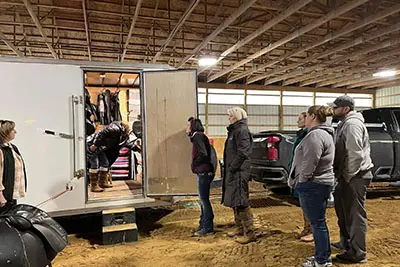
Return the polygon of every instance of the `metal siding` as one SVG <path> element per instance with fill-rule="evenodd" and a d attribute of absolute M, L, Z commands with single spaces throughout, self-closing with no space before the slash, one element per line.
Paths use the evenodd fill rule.
<path fill-rule="evenodd" d="M 211 125 L 215 124 L 222 125 L 228 125 L 228 116 L 226 115 L 209 115 L 208 118 L 208 124 Z"/>
<path fill-rule="evenodd" d="M 226 136 L 227 134 L 227 132 L 226 127 L 222 126 L 209 126 L 208 129 L 208 135 L 213 136 Z"/>
<path fill-rule="evenodd" d="M 247 105 L 247 108 L 248 114 L 257 114 L 274 115 L 278 115 L 279 113 L 279 106 L 277 105 Z"/>

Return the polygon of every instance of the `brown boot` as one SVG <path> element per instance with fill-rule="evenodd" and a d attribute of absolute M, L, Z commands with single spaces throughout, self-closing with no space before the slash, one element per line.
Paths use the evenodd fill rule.
<path fill-rule="evenodd" d="M 110 188 L 113 186 L 108 183 L 108 171 L 100 170 L 99 173 L 99 186 L 102 188 Z"/>
<path fill-rule="evenodd" d="M 227 232 L 227 236 L 230 237 L 242 236 L 244 235 L 243 224 L 242 226 L 242 221 L 239 214 L 238 214 L 237 210 L 234 210 L 235 227 L 233 231 L 231 231 Z"/>
<path fill-rule="evenodd" d="M 248 244 L 248 243 L 256 241 L 256 236 L 254 232 L 255 231 L 251 231 L 247 233 L 243 236 L 242 237 L 238 237 L 235 241 L 240 244 Z"/>
<path fill-rule="evenodd" d="M 244 236 L 240 237 L 235 240 L 238 243 L 243 244 L 247 244 L 251 242 L 256 241 L 256 236 L 254 231 L 253 216 L 252 212 L 250 207 L 243 209 L 239 209 L 238 213 L 240 218 L 242 222 L 244 232 Z"/>
<path fill-rule="evenodd" d="M 98 186 L 98 173 L 89 173 L 90 181 L 90 188 L 91 192 L 103 192 L 104 190 Z"/>
<path fill-rule="evenodd" d="M 107 183 L 111 186 L 109 187 L 113 187 L 112 182 L 112 176 L 110 170 L 107 172 Z"/>

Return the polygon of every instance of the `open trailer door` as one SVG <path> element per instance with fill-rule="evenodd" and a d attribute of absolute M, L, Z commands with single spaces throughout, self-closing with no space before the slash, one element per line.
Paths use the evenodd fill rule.
<path fill-rule="evenodd" d="M 144 118 L 144 168 L 145 190 L 147 196 L 186 195 L 193 195 L 197 194 L 197 188 L 196 177 L 191 171 L 190 165 L 191 161 L 191 143 L 185 132 L 187 121 L 190 116 L 197 116 L 197 70 L 169 70 L 163 71 L 143 72 L 143 91 L 142 98 Z"/>
<path fill-rule="evenodd" d="M 38 63 L 34 61 L 15 60 L 16 62 L 0 62 L 1 97 L 0 112 L 0 119 L 15 121 L 16 125 L 17 135 L 14 141 L 21 153 L 25 163 L 28 183 L 26 196 L 17 202 L 30 204 L 35 206 L 49 199 L 66 190 L 66 185 L 79 173 L 79 177 L 83 176 L 85 167 L 84 148 L 84 121 L 82 100 L 83 88 L 83 73 L 80 66 L 45 63 Z M 73 190 L 62 195 L 51 201 L 39 207 L 49 212 L 55 212 L 84 208 L 85 200 L 85 178 L 77 181 Z"/>

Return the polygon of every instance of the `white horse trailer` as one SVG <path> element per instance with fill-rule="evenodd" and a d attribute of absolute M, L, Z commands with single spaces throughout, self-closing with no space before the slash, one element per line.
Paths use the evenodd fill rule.
<path fill-rule="evenodd" d="M 0 118 L 15 121 L 18 133 L 14 141 L 20 150 L 25 161 L 28 183 L 28 189 L 25 197 L 19 202 L 36 206 L 43 203 L 40 207 L 54 216 L 59 216 L 98 212 L 107 209 L 127 207 L 147 207 L 167 204 L 166 200 L 172 200 L 174 196 L 196 195 L 196 179 L 190 170 L 191 146 L 185 135 L 185 127 L 188 117 L 197 115 L 197 73 L 194 69 L 177 70 L 165 65 L 114 63 L 52 60 L 39 60 L 20 58 L 0 58 L 1 101 L 0 110 Z M 85 121 L 84 106 L 85 73 L 89 71 L 94 72 L 108 72 L 137 73 L 140 77 L 140 96 L 143 125 L 143 193 L 139 196 L 131 196 L 99 200 L 88 200 L 88 187 L 86 177 Z"/>

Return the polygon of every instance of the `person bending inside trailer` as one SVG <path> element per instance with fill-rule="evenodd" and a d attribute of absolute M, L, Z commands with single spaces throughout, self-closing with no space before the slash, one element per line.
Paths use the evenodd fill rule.
<path fill-rule="evenodd" d="M 129 125 L 124 122 L 118 121 L 114 121 L 103 129 L 87 137 L 88 153 L 89 172 L 91 192 L 101 192 L 105 190 L 103 189 L 112 187 L 108 180 L 108 169 L 118 157 L 119 151 L 123 146 L 127 146 L 129 138 L 129 131 L 130 133 Z"/>

